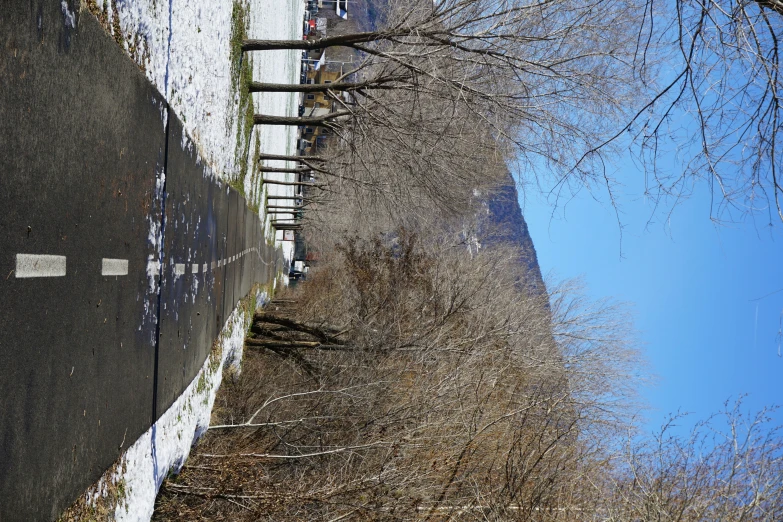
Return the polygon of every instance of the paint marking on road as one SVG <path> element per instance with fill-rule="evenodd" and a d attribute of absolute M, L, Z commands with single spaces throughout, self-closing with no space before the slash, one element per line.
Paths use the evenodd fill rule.
<path fill-rule="evenodd" d="M 215 270 L 216 266 L 216 262 L 214 261 L 212 261 L 211 264 L 211 269 L 214 270 Z"/>
<path fill-rule="evenodd" d="M 202 267 L 202 271 L 203 273 L 207 273 L 208 268 L 208 264 L 206 263 L 204 263 Z"/>
<path fill-rule="evenodd" d="M 66 275 L 66 256 L 48 255 L 22 254 L 17 254 L 16 259 L 15 278 L 22 278 L 47 277 L 60 277 Z"/>
<path fill-rule="evenodd" d="M 102 264 L 101 275 L 106 276 L 121 276 L 128 275 L 128 260 L 124 259 L 120 259 L 102 258 Z"/>
<path fill-rule="evenodd" d="M 193 265 L 192 263 L 192 273 L 194 274 L 198 274 L 199 270 L 199 265 L 198 263 L 194 263 Z"/>
<path fill-rule="evenodd" d="M 176 263 L 175 266 L 174 272 L 176 276 L 180 276 L 185 274 L 186 265 L 183 263 Z"/>

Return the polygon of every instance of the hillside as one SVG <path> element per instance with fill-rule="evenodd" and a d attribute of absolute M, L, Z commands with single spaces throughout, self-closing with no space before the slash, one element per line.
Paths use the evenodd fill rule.
<path fill-rule="evenodd" d="M 488 217 L 489 225 L 481 242 L 488 243 L 503 241 L 520 246 L 521 251 L 521 262 L 528 268 L 531 286 L 537 288 L 542 292 L 546 291 L 540 268 L 538 264 L 536 251 L 520 206 L 515 182 L 509 172 L 507 183 L 503 184 L 486 203 L 488 210 Z"/>
<path fill-rule="evenodd" d="M 352 0 L 350 3 L 350 9 L 349 18 L 353 19 L 362 30 L 372 30 L 377 29 L 378 21 L 382 19 L 386 4 L 386 0 Z"/>

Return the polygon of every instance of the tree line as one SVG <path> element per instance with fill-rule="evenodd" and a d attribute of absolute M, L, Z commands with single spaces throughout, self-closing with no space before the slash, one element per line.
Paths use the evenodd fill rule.
<path fill-rule="evenodd" d="M 330 130 L 328 145 L 307 157 L 261 153 L 261 171 L 300 173 L 304 191 L 292 206 L 306 210 L 298 228 L 317 257 L 306 283 L 278 296 L 253 318 L 241 374 L 228 375 L 219 394 L 211 426 L 178 477 L 165 482 L 155 511 L 157 520 L 439 520 L 618 521 L 783 520 L 783 442 L 767 411 L 749 412 L 737 400 L 683 436 L 675 416 L 652 438 L 639 431 L 639 388 L 649 379 L 625 304 L 588 299 L 577 280 L 534 286 L 518 245 L 494 241 L 486 203 L 512 170 L 523 187 L 569 192 L 580 187 L 614 189 L 605 163 L 618 148 L 632 142 L 651 173 L 649 190 L 662 200 L 681 197 L 695 179 L 707 179 L 724 209 L 777 214 L 777 37 L 781 13 L 777 2 L 728 0 L 663 4 L 649 0 L 559 1 L 486 0 L 390 1 L 379 29 L 301 41 L 245 41 L 243 50 L 353 48 L 363 59 L 332 84 L 292 86 L 251 83 L 251 90 L 325 92 L 335 103 L 335 111 L 315 117 L 256 117 L 256 123 L 319 126 Z M 684 171 L 657 171 L 656 158 L 669 140 L 690 155 Z M 672 121 L 681 109 L 688 109 L 696 128 Z M 268 167 L 263 161 L 295 160 L 295 167 Z M 696 146 L 680 143 L 683 127 Z"/>
<path fill-rule="evenodd" d="M 645 378 L 644 365 L 622 304 L 587 299 L 576 282 L 549 284 L 547 293 L 529 291 L 514 245 L 475 248 L 449 228 L 419 234 L 400 228 L 392 233 L 343 236 L 321 260 L 309 280 L 295 290 L 278 296 L 253 318 L 241 373 L 228 375 L 219 394 L 209 432 L 194 450 L 182 473 L 164 484 L 156 509 L 156 520 L 527 520 L 531 521 L 638 520 L 779 520 L 783 512 L 783 443 L 767 412 L 747 413 L 738 401 L 683 436 L 675 428 L 682 419 L 673 417 L 655 437 L 646 436 L 638 431 L 638 388 Z"/>
<path fill-rule="evenodd" d="M 778 169 L 781 162 L 779 48 L 783 17 L 780 1 L 724 0 L 658 2 L 651 0 L 568 1 L 564 0 L 445 0 L 440 2 L 388 0 L 377 30 L 290 41 L 245 40 L 241 46 L 246 52 L 273 49 L 327 50 L 338 46 L 353 49 L 363 59 L 331 84 L 311 85 L 250 84 L 251 91 L 325 92 L 339 107 L 332 113 L 309 118 L 280 118 L 257 115 L 256 123 L 327 126 L 339 133 L 349 147 L 373 126 L 382 126 L 389 138 L 377 137 L 368 146 L 380 148 L 400 134 L 407 137 L 452 129 L 444 120 L 417 130 L 418 107 L 434 105 L 441 114 L 450 105 L 458 118 L 471 118 L 471 126 L 481 125 L 507 155 L 520 181 L 566 198 L 579 189 L 607 192 L 613 204 L 616 184 L 624 182 L 607 166 L 624 147 L 629 149 L 645 172 L 647 195 L 665 207 L 676 203 L 697 190 L 709 190 L 713 201 L 710 218 L 732 220 L 748 214 L 783 220 L 779 201 L 782 189 Z M 661 158 L 677 156 L 679 163 L 661 165 Z M 417 152 L 416 141 L 399 145 Z"/>

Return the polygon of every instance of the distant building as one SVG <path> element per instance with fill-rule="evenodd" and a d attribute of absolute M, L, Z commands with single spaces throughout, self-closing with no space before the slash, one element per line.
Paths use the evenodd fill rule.
<path fill-rule="evenodd" d="M 306 72 L 305 84 L 331 84 L 340 77 L 340 72 L 328 70 L 324 67 L 321 67 L 317 70 L 311 69 Z M 332 100 L 327 97 L 325 93 L 320 92 L 318 93 L 306 93 L 303 98 L 303 105 L 307 114 L 307 110 L 316 106 L 323 108 L 331 108 Z"/>
<path fill-rule="evenodd" d="M 344 19 L 348 19 L 348 0 L 318 0 L 318 7 L 321 9 L 333 7 L 335 14 L 339 17 Z"/>

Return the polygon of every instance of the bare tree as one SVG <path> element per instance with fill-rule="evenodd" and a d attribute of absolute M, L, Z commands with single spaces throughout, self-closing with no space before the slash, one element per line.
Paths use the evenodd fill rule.
<path fill-rule="evenodd" d="M 324 227 L 346 231 L 354 224 L 383 219 L 393 228 L 407 221 L 424 223 L 445 215 L 468 214 L 475 210 L 475 191 L 489 193 L 507 174 L 504 163 L 506 155 L 479 118 L 462 104 L 418 93 L 404 92 L 384 92 L 373 100 L 374 110 L 354 109 L 354 117 L 335 123 L 327 136 L 329 145 L 317 149 L 317 158 L 295 157 L 301 166 L 286 170 L 307 175 L 305 181 L 318 183 L 320 199 L 328 204 L 313 203 L 308 210 L 309 222 L 320 229 Z M 262 165 L 260 171 L 279 171 Z"/>
<path fill-rule="evenodd" d="M 586 152 L 593 151 L 614 132 L 623 118 L 630 117 L 643 103 L 643 94 L 650 89 L 635 72 L 634 51 L 645 3 L 622 0 L 584 2 L 511 0 L 447 0 L 440 2 L 391 2 L 385 26 L 377 31 L 335 36 L 314 40 L 274 41 L 246 40 L 244 50 L 282 49 L 322 49 L 337 45 L 353 48 L 368 58 L 351 74 L 360 75 L 353 85 L 340 87 L 350 91 L 354 109 L 378 112 L 383 105 L 375 102 L 379 91 L 408 91 L 443 98 L 462 104 L 484 122 L 496 140 L 504 140 L 517 147 L 517 156 L 528 170 L 543 163 L 558 176 L 573 175 L 577 167 L 586 176 L 600 159 Z"/>
<path fill-rule="evenodd" d="M 346 45 L 367 58 L 328 92 L 348 91 L 361 105 L 374 97 L 374 91 L 391 89 L 425 91 L 462 100 L 481 116 L 497 136 L 517 146 L 518 171 L 528 180 L 535 179 L 543 190 L 607 189 L 613 204 L 616 180 L 605 165 L 606 153 L 626 145 L 634 146 L 646 171 L 648 194 L 667 207 L 690 195 L 700 180 L 708 183 L 712 197 L 711 217 L 720 220 L 761 213 L 783 220 L 780 202 L 780 106 L 779 47 L 782 10 L 778 1 L 746 0 L 676 1 L 671 8 L 654 0 L 599 2 L 449 0 L 442 2 L 392 2 L 385 25 L 377 30 L 304 41 L 245 41 L 245 50 L 276 48 L 317 49 Z M 661 165 L 662 155 L 675 152 L 682 162 L 676 169 Z M 255 88 L 328 90 L 328 86 L 261 86 Z"/>
<path fill-rule="evenodd" d="M 740 401 L 727 404 L 722 412 L 696 424 L 690 434 L 678 435 L 678 424 L 687 420 L 675 415 L 652 440 L 629 440 L 624 460 L 608 483 L 608 489 L 599 493 L 607 499 L 603 511 L 607 520 L 749 520 L 768 521 L 779 520 L 783 514 L 783 443 L 780 436 L 780 428 L 771 423 L 769 411 L 747 412 Z"/>
<path fill-rule="evenodd" d="M 783 34 L 783 11 L 778 1 L 728 0 L 706 0 L 696 2 L 677 0 L 672 11 L 655 12 L 660 6 L 649 1 L 648 21 L 640 32 L 640 50 L 645 51 L 648 43 L 660 38 L 667 46 L 656 46 L 657 52 L 674 42 L 665 58 L 672 67 L 658 73 L 667 81 L 658 94 L 628 127 L 634 134 L 647 170 L 652 173 L 647 188 L 650 194 L 661 200 L 677 201 L 692 194 L 695 180 L 704 180 L 709 186 L 712 198 L 711 217 L 731 220 L 746 214 L 766 213 L 770 220 L 783 217 L 780 201 L 782 185 L 780 179 L 781 145 L 778 133 L 781 125 L 781 89 L 779 43 Z M 673 147 L 682 161 L 682 168 L 674 171 L 669 167 L 659 168 L 655 160 Z"/>
<path fill-rule="evenodd" d="M 588 354 L 570 349 L 569 365 L 562 364 L 566 351 L 550 333 L 553 319 L 547 296 L 528 293 L 513 248 L 469 250 L 458 236 L 432 234 L 424 241 L 403 230 L 391 236 L 345 239 L 321 265 L 294 300 L 275 301 L 266 312 L 257 315 L 246 347 L 264 357 L 258 372 L 243 383 L 253 391 L 220 418 L 190 464 L 194 474 L 166 486 L 167 491 L 196 503 L 216 501 L 234 508 L 237 516 L 292 520 L 345 518 L 390 520 L 411 519 L 563 519 L 579 495 L 580 481 L 602 448 L 599 438 L 592 441 L 588 423 L 613 421 L 600 410 L 609 405 L 598 392 L 590 396 L 583 372 L 570 373 Z M 591 337 L 593 353 L 618 354 L 610 345 L 618 340 L 586 324 L 580 338 Z M 603 369 L 608 376 L 615 359 L 606 356 Z M 570 317 L 569 333 L 579 333 L 576 317 Z M 255 477 L 236 482 L 241 477 L 228 466 Z M 211 483 L 196 481 L 210 475 Z"/>

